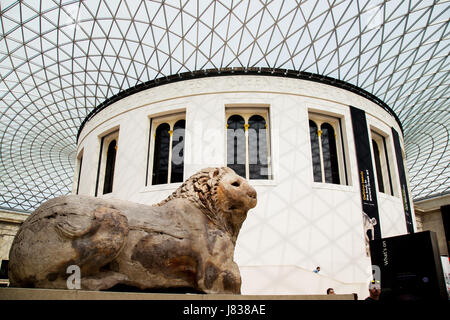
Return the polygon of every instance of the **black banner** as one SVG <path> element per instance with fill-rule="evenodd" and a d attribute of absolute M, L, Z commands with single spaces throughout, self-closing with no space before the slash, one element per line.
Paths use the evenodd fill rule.
<path fill-rule="evenodd" d="M 406 225 L 408 233 L 414 233 L 409 197 L 409 196 L 404 165 L 401 148 L 400 143 L 399 136 L 396 130 L 392 127 L 392 132 L 396 156 L 399 175 L 400 184 L 401 188 L 401 193 L 405 215 Z"/>
<path fill-rule="evenodd" d="M 362 205 L 362 211 L 369 217 L 365 217 L 365 229 L 368 222 L 373 228 L 374 235 L 373 233 L 370 240 L 381 238 L 381 233 L 378 209 L 376 189 L 372 160 L 372 156 L 365 112 L 357 108 L 350 106 L 354 137 L 357 160 L 358 168 L 358 174 L 360 186 Z"/>

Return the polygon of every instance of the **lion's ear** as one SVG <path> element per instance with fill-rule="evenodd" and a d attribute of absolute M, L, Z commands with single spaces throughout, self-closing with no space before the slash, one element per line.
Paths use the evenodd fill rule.
<path fill-rule="evenodd" d="M 217 182 L 217 178 L 220 172 L 220 170 L 219 168 L 215 168 L 209 172 L 209 178 L 210 178 L 207 183 L 209 187 L 213 187 Z"/>
<path fill-rule="evenodd" d="M 219 168 L 215 168 L 209 173 L 209 177 L 212 179 L 216 178 L 219 174 L 220 173 L 220 169 Z"/>

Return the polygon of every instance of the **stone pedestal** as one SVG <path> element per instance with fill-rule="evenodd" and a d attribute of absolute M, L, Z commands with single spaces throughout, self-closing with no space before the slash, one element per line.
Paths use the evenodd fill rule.
<path fill-rule="evenodd" d="M 3 300 L 355 300 L 355 294 L 323 295 L 244 295 L 222 294 L 173 294 L 151 293 L 121 292 L 90 291 L 78 290 L 42 289 L 15 288 L 0 288 L 0 301 Z"/>

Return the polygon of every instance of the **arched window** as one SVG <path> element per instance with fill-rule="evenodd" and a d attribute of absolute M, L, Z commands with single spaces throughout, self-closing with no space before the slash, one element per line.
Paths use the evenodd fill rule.
<path fill-rule="evenodd" d="M 175 123 L 172 136 L 172 146 L 171 165 L 172 163 L 171 172 L 171 183 L 179 182 L 183 182 L 184 158 L 184 147 L 185 125 L 185 120 L 180 120 Z"/>
<path fill-rule="evenodd" d="M 371 129 L 371 134 L 373 154 L 374 163 L 376 171 L 377 179 L 378 190 L 383 193 L 394 195 L 393 181 L 391 177 L 389 159 L 388 154 L 388 149 L 386 144 L 387 139 L 382 135 L 372 130 Z"/>
<path fill-rule="evenodd" d="M 344 149 L 342 143 L 342 133 L 340 129 L 340 119 L 320 114 L 310 113 L 309 125 L 311 148 L 313 176 L 314 182 L 330 183 L 335 184 L 347 183 L 347 176 L 345 166 L 345 158 Z"/>
<path fill-rule="evenodd" d="M 239 115 L 233 115 L 228 118 L 227 125 L 227 165 L 232 169 L 239 175 L 245 178 L 246 176 L 246 140 L 244 128 L 245 122 L 244 118 Z"/>
<path fill-rule="evenodd" d="M 169 156 L 170 134 L 170 126 L 166 123 L 162 123 L 157 127 L 155 135 L 154 154 L 152 181 L 152 185 L 160 184 L 164 184 L 168 183 Z"/>
<path fill-rule="evenodd" d="M 320 151 L 318 132 L 318 128 L 315 122 L 311 120 L 309 120 L 310 137 L 311 143 L 312 159 L 313 171 L 314 181 L 317 182 L 322 182 L 321 158 Z"/>
<path fill-rule="evenodd" d="M 96 182 L 95 191 L 95 196 L 98 196 L 100 194 L 107 194 L 113 192 L 113 186 L 115 170 L 116 156 L 118 148 L 119 140 L 119 130 L 115 130 L 102 136 L 100 142 L 100 148 Z M 81 168 L 81 162 L 80 165 Z"/>
<path fill-rule="evenodd" d="M 338 184 L 340 183 L 338 161 L 336 145 L 336 136 L 333 127 L 328 123 L 323 123 L 321 126 L 321 130 L 322 134 L 321 138 L 322 142 L 322 149 L 324 169 L 325 178 L 325 182 L 329 183 Z"/>
<path fill-rule="evenodd" d="M 271 179 L 270 152 L 270 140 L 268 118 L 269 110 L 264 108 L 238 108 L 230 107 L 227 111 L 227 165 L 231 168 L 239 175 L 247 179 Z"/>
<path fill-rule="evenodd" d="M 147 185 L 150 180 L 153 185 L 183 182 L 184 178 L 184 158 L 185 136 L 186 121 L 185 120 L 185 111 L 175 113 L 157 117 L 150 119 L 150 135 L 148 151 L 146 180 L 145 185 Z M 153 166 L 150 165 L 150 159 L 153 159 Z"/>
<path fill-rule="evenodd" d="M 372 139 L 372 144 L 374 155 L 375 164 L 377 175 L 378 189 L 379 191 L 384 193 L 383 172 L 382 174 L 380 155 L 380 151 L 378 145 L 376 141 Z"/>
<path fill-rule="evenodd" d="M 106 162 L 105 174 L 104 181 L 103 190 L 103 194 L 112 193 L 114 174 L 115 164 L 117 148 L 117 142 L 114 138 L 109 144 L 107 149 Z"/>
<path fill-rule="evenodd" d="M 248 123 L 248 134 L 249 156 L 249 171 L 250 179 L 268 179 L 268 151 L 266 131 L 267 126 L 265 120 L 262 116 L 258 115 L 254 115 L 249 118 Z"/>

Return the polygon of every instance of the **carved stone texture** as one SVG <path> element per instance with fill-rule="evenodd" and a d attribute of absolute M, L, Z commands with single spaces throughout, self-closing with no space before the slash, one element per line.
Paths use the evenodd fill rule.
<path fill-rule="evenodd" d="M 256 191 L 229 167 L 203 169 L 191 177 L 170 196 L 160 203 L 150 206 L 119 200 L 108 200 L 91 197 L 72 195 L 55 198 L 44 203 L 24 222 L 14 240 L 10 253 L 10 286 L 45 288 L 67 288 L 67 268 L 72 265 L 79 266 L 81 273 L 81 289 L 92 290 L 106 290 L 115 288 L 164 292 L 168 289 L 186 290 L 190 292 L 219 293 L 240 293 L 241 281 L 239 269 L 233 258 L 237 236 L 249 210 L 256 205 Z"/>

